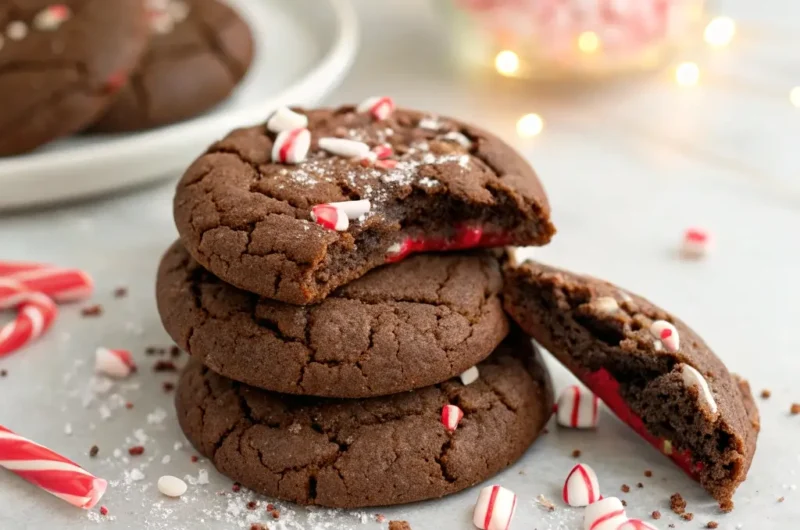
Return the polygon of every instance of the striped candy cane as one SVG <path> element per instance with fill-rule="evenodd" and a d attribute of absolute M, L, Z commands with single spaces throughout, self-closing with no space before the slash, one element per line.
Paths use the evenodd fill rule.
<path fill-rule="evenodd" d="M 0 466 L 7 469 L 48 492 L 77 507 L 88 509 L 94 507 L 106 491 L 108 481 L 93 476 L 73 462 L 42 446 L 18 435 L 0 425 Z"/>
<path fill-rule="evenodd" d="M 0 277 L 4 277 L 11 274 L 44 268 L 49 266 L 44 264 L 33 262 L 11 261 L 0 261 Z"/>
<path fill-rule="evenodd" d="M 41 336 L 52 324 L 58 312 L 57 307 L 53 301 L 45 295 L 38 293 L 22 292 L 18 304 L 18 313 L 15 320 L 0 328 L 0 357 L 10 353 Z"/>
<path fill-rule="evenodd" d="M 93 281 L 87 273 L 77 269 L 68 269 L 52 267 L 41 267 L 34 269 L 18 270 L 14 272 L 10 272 L 5 275 L 6 279 L 14 281 L 22 285 L 30 291 L 43 293 L 57 302 L 72 302 L 88 299 L 93 293 Z"/>

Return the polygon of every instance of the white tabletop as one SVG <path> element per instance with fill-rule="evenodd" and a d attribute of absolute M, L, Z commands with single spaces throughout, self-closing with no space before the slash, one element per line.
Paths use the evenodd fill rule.
<path fill-rule="evenodd" d="M 769 387 L 773 398 L 760 402 L 762 433 L 749 479 L 738 489 L 734 512 L 721 515 L 707 494 L 609 414 L 604 412 L 598 432 L 568 432 L 553 428 L 514 466 L 495 480 L 519 493 L 520 502 L 513 529 L 581 529 L 581 512 L 561 505 L 558 493 L 578 448 L 598 473 L 604 493 L 628 500 L 628 514 L 647 518 L 654 509 L 664 514 L 657 527 L 698 528 L 715 519 L 721 529 L 791 528 L 800 517 L 796 471 L 800 465 L 800 420 L 787 413 L 797 394 L 800 240 L 800 158 L 795 147 L 800 136 L 800 111 L 790 106 L 788 92 L 800 79 L 800 59 L 790 37 L 800 22 L 800 4 L 786 0 L 767 3 L 738 0 L 720 2 L 741 25 L 741 38 L 703 63 L 700 86 L 682 90 L 663 76 L 591 91 L 590 97 L 546 95 L 489 77 L 466 82 L 456 71 L 446 51 L 447 34 L 426 2 L 358 0 L 365 44 L 351 75 L 329 102 L 357 102 L 369 95 L 392 94 L 400 104 L 461 117 L 482 125 L 516 145 L 535 166 L 548 190 L 559 232 L 551 245 L 534 253 L 539 259 L 612 280 L 661 304 L 694 327 L 734 371 L 749 378 L 756 392 Z M 175 180 L 120 196 L 0 217 L 1 258 L 37 260 L 84 268 L 93 274 L 104 315 L 82 319 L 78 307 L 66 307 L 47 338 L 0 361 L 8 376 L 0 380 L 0 423 L 57 450 L 113 483 L 102 502 L 110 510 L 109 519 L 71 507 L 8 473 L 0 473 L 0 529 L 73 529 L 101 525 L 115 529 L 249 528 L 253 520 L 267 521 L 272 529 L 378 529 L 374 513 L 409 521 L 415 530 L 468 529 L 476 488 L 437 502 L 352 513 L 303 509 L 280 502 L 281 519 L 269 522 L 261 506 L 251 513 L 245 506 L 251 495 L 230 493 L 231 482 L 215 472 L 207 460 L 196 463 L 175 422 L 171 399 L 160 386 L 176 376 L 150 373 L 146 345 L 169 346 L 154 305 L 154 274 L 161 254 L 176 236 L 170 210 Z M 91 388 L 92 356 L 96 346 L 132 349 L 144 370 L 129 381 L 102 392 Z M 684 228 L 696 225 L 710 229 L 716 238 L 716 250 L 706 259 L 695 263 L 678 259 L 676 249 Z M 154 483 L 163 474 L 196 476 L 207 469 L 211 484 L 194 484 L 180 501 L 163 498 Z M 515 121 L 526 112 L 538 112 L 546 120 L 543 134 L 529 140 L 516 137 Z M 668 498 L 681 491 L 696 519 L 689 524 L 669 511 Z M 127 462 L 112 453 L 137 443 L 143 438 L 146 454 Z M 557 501 L 556 512 L 546 513 L 533 500 L 540 494 Z M 552 366 L 559 389 L 573 380 L 562 368 Z M 116 286 L 128 286 L 131 294 L 122 300 L 111 296 Z M 86 455 L 93 443 L 101 448 L 95 460 Z M 141 481 L 131 480 L 134 468 L 145 474 Z M 629 494 L 619 492 L 623 483 L 633 486 Z M 646 480 L 643 470 L 652 469 L 654 477 Z"/>

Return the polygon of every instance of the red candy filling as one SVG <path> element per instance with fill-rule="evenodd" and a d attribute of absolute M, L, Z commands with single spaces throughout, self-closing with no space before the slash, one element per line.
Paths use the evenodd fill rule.
<path fill-rule="evenodd" d="M 630 408 L 619 393 L 619 384 L 606 369 L 601 369 L 594 372 L 586 372 L 580 376 L 585 385 L 589 388 L 624 422 L 649 443 L 661 452 L 668 456 L 693 479 L 698 480 L 697 471 L 702 469 L 702 463 L 692 464 L 690 450 L 680 452 L 673 450 L 671 441 L 656 437 L 647 430 L 643 422 Z"/>
<path fill-rule="evenodd" d="M 506 246 L 511 243 L 512 239 L 511 235 L 506 233 L 485 233 L 481 227 L 469 227 L 463 226 L 457 228 L 454 236 L 450 238 L 436 237 L 409 237 L 401 242 L 399 250 L 390 252 L 386 258 L 387 263 L 392 263 L 400 261 L 413 253 L 442 251 L 461 250 L 473 248 Z"/>

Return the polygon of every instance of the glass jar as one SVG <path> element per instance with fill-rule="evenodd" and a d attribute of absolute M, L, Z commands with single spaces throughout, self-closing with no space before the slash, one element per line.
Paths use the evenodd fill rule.
<path fill-rule="evenodd" d="M 454 49 L 458 59 L 473 69 L 492 69 L 505 76 L 540 79 L 592 78 L 649 70 L 661 66 L 675 51 L 695 44 L 701 36 L 705 17 L 705 0 L 438 0 L 446 6 L 447 22 L 452 29 Z"/>

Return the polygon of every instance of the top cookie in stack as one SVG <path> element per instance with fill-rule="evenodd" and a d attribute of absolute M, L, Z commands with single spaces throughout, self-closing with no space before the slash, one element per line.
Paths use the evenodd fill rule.
<path fill-rule="evenodd" d="M 189 168 L 178 186 L 174 204 L 175 219 L 183 244 L 195 260 L 226 283 L 271 299 L 294 304 L 308 304 L 322 301 L 329 293 L 381 265 L 402 260 L 411 253 L 513 245 L 544 245 L 554 235 L 547 198 L 534 171 L 515 151 L 492 134 L 462 122 L 412 110 L 395 110 L 390 98 L 372 98 L 357 106 L 313 110 L 281 109 L 264 125 L 235 131 L 214 145 Z"/>

